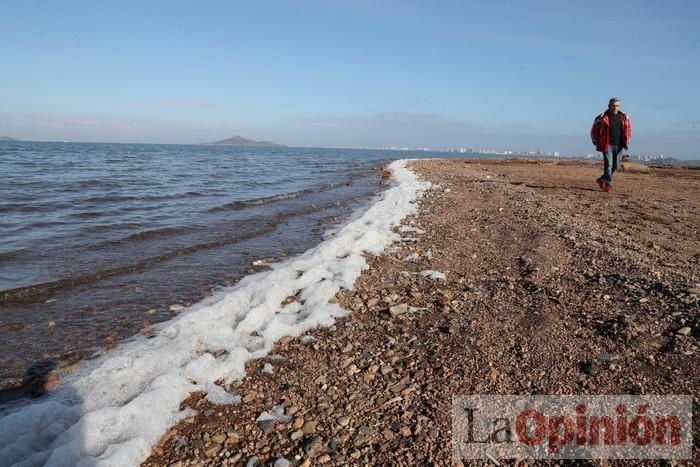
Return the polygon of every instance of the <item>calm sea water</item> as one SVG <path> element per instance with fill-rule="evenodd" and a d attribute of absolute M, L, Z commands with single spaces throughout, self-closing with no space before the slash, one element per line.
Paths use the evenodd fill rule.
<path fill-rule="evenodd" d="M 380 188 L 381 166 L 393 158 L 423 157 L 427 154 L 377 151 L 295 148 L 238 148 L 221 146 L 0 142 L 0 384 L 0 389 L 19 386 L 34 369 L 86 358 L 98 348 L 109 348 L 118 340 L 173 316 L 172 305 L 187 305 L 261 267 L 256 261 L 301 253 L 321 241 L 323 232 L 369 202 Z"/>

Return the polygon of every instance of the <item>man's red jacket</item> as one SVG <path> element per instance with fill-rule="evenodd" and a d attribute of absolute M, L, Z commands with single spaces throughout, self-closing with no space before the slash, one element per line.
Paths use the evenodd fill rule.
<path fill-rule="evenodd" d="M 591 138 L 593 143 L 598 151 L 605 152 L 607 151 L 610 145 L 610 134 L 609 119 L 606 111 L 596 117 L 591 130 Z M 627 149 L 631 141 L 632 131 L 631 121 L 625 113 L 619 111 L 621 118 L 622 125 L 621 146 Z"/>

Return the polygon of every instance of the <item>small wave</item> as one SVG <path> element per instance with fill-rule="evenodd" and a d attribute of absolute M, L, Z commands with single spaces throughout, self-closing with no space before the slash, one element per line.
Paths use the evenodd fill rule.
<path fill-rule="evenodd" d="M 80 229 L 81 233 L 85 234 L 100 233 L 110 232 L 115 230 L 128 229 L 137 229 L 143 227 L 143 225 L 138 223 L 110 223 L 112 224 L 107 224 L 91 225 L 85 226 Z"/>
<path fill-rule="evenodd" d="M 104 216 L 105 214 L 104 212 L 86 211 L 72 214 L 69 217 L 77 219 L 84 220 L 95 219 Z"/>
<path fill-rule="evenodd" d="M 34 303 L 45 300 L 51 296 L 63 290 L 77 286 L 96 282 L 117 275 L 144 271 L 153 267 L 157 264 L 179 256 L 226 245 L 230 245 L 266 234 L 272 231 L 280 224 L 291 218 L 329 209 L 335 209 L 358 202 L 356 198 L 348 198 L 342 201 L 336 201 L 318 206 L 312 205 L 306 208 L 277 214 L 266 222 L 262 222 L 256 229 L 241 234 L 229 236 L 212 242 L 202 243 L 174 249 L 153 257 L 145 258 L 140 261 L 125 265 L 102 270 L 76 277 L 61 279 L 54 281 L 2 291 L 4 295 L 4 303 L 8 305 Z M 122 240 L 104 242 L 89 248 L 102 248 L 107 244 L 123 243 L 126 239 L 141 240 L 151 235 L 156 231 L 141 237 L 147 231 L 131 235 Z M 185 228 L 179 228 L 183 231 L 190 230 Z"/>
<path fill-rule="evenodd" d="M 156 201 L 176 199 L 186 196 L 202 196 L 202 194 L 195 191 L 183 193 L 177 193 L 162 195 L 119 195 L 115 194 L 99 196 L 94 196 L 81 201 L 88 203 L 112 203 L 134 201 Z"/>
<path fill-rule="evenodd" d="M 228 210 L 239 210 L 251 207 L 273 203 L 279 201 L 301 197 L 309 194 L 318 193 L 334 189 L 339 186 L 336 184 L 330 184 L 319 187 L 306 189 L 298 191 L 263 197 L 246 200 L 236 201 L 208 209 L 206 212 L 218 212 Z"/>
<path fill-rule="evenodd" d="M 163 228 L 155 229 L 138 232 L 127 236 L 115 241 L 115 243 L 121 243 L 133 241 L 141 241 L 147 239 L 179 234 L 187 232 L 191 230 L 191 229 L 184 227 L 165 227 Z"/>
<path fill-rule="evenodd" d="M 47 202 L 39 204 L 31 203 L 33 204 L 23 203 L 9 203 L 0 205 L 0 213 L 7 213 L 14 212 L 23 213 L 46 212 L 51 212 L 60 209 L 70 207 L 70 204 L 64 203 Z"/>
<path fill-rule="evenodd" d="M 9 261 L 13 261 L 24 257 L 27 251 L 26 249 L 16 249 L 18 250 L 13 250 L 5 252 L 0 252 L 0 263 Z"/>

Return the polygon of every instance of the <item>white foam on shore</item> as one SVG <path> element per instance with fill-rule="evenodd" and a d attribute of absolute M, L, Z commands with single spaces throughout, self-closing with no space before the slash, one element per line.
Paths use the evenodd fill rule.
<path fill-rule="evenodd" d="M 328 301 L 342 288 L 350 289 L 361 272 L 368 267 L 362 253 L 378 254 L 401 236 L 391 231 L 406 216 L 416 212 L 415 201 L 431 184 L 417 178 L 406 166 L 406 161 L 395 161 L 390 167 L 394 174 L 393 182 L 362 215 L 336 231 L 333 236 L 298 257 L 271 265 L 272 270 L 248 276 L 232 287 L 183 311 L 178 317 L 154 327 L 158 334 L 154 338 L 137 337 L 123 344 L 115 351 L 93 361 L 84 362 L 80 370 L 64 378 L 64 384 L 50 397 L 16 409 L 0 418 L 0 466 L 136 466 L 148 457 L 152 447 L 167 430 L 190 412 L 179 410 L 180 403 L 192 392 L 205 391 L 209 400 L 220 403 L 239 402 L 238 396 L 229 393 L 214 382 L 230 383 L 243 378 L 245 361 L 267 355 L 282 336 L 298 336 L 316 326 L 328 326 L 348 312 Z M 292 294 L 298 299 L 287 305 L 281 303 Z"/>

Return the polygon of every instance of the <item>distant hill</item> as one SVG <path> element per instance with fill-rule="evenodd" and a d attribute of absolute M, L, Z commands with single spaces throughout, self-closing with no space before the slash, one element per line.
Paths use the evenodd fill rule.
<path fill-rule="evenodd" d="M 241 146 L 273 147 L 287 147 L 284 145 L 278 144 L 267 141 L 256 141 L 252 140 L 239 136 L 233 136 L 233 137 L 218 141 L 206 144 L 218 145 Z"/>
<path fill-rule="evenodd" d="M 18 141 L 15 139 L 10 137 L 4 136 L 0 136 L 0 141 Z"/>

